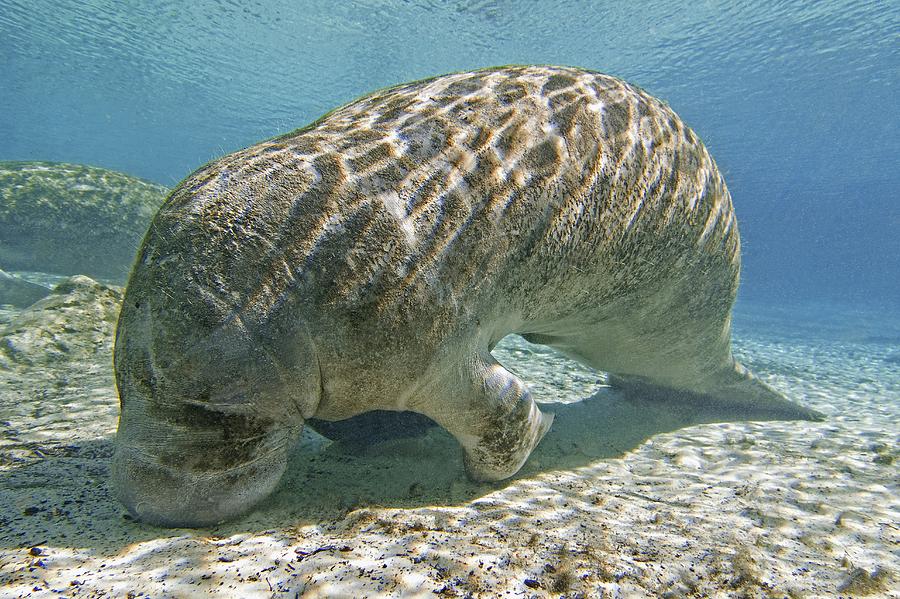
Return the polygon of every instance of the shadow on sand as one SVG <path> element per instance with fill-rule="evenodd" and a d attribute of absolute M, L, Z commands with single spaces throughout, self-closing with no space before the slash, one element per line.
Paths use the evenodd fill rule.
<path fill-rule="evenodd" d="M 340 443 L 332 443 L 313 432 L 306 432 L 292 453 L 290 464 L 280 487 L 258 509 L 241 520 L 206 529 L 161 529 L 132 521 L 108 490 L 109 464 L 113 449 L 112 439 L 69 445 L 42 446 L 36 457 L 10 464 L 0 484 L 0 547 L 23 548 L 39 545 L 94 548 L 112 554 L 141 541 L 182 536 L 228 536 L 339 520 L 355 509 L 372 506 L 398 508 L 462 505 L 522 479 L 536 477 L 545 472 L 575 469 L 600 460 L 617 458 L 657 434 L 697 424 L 748 419 L 746 414 L 719 413 L 691 404 L 629 399 L 619 392 L 605 388 L 586 400 L 568 404 L 543 404 L 542 409 L 557 414 L 552 428 L 517 476 L 497 484 L 476 484 L 464 477 L 461 450 L 453 438 L 436 426 L 415 437 L 387 440 L 364 447 L 349 448 Z"/>

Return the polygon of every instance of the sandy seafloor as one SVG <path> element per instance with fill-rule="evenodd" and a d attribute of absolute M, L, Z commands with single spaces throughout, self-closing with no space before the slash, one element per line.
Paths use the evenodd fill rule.
<path fill-rule="evenodd" d="M 603 384 L 603 377 L 518 338 L 506 339 L 494 354 L 531 384 L 536 397 L 557 414 L 553 428 L 517 477 L 496 485 L 472 485 L 464 475 L 458 445 L 438 428 L 417 439 L 387 441 L 355 454 L 308 431 L 294 452 L 286 477 L 272 498 L 243 520 L 208 529 L 159 529 L 131 520 L 110 493 L 107 479 L 118 410 L 109 355 L 118 293 L 84 281 L 28 309 L 0 311 L 0 596 L 143 597 L 561 597 L 900 597 L 900 314 L 812 304 L 785 308 L 740 304 L 734 321 L 737 356 L 783 393 L 828 415 L 824 422 L 699 422 L 711 418 L 684 407 L 631 403 Z"/>

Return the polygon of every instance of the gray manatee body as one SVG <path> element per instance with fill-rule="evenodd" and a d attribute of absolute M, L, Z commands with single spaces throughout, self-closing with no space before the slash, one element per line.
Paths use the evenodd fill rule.
<path fill-rule="evenodd" d="M 500 480 L 517 472 L 553 420 L 538 409 L 522 382 L 493 359 L 489 350 L 507 334 L 517 333 L 614 375 L 616 384 L 639 393 L 669 390 L 779 418 L 816 418 L 816 413 L 789 402 L 735 362 L 730 349 L 730 314 L 739 279 L 739 238 L 729 193 L 708 151 L 666 104 L 613 77 L 573 68 L 512 66 L 444 76 L 379 91 L 338 109 L 305 128 L 224 157 L 198 170 L 176 188 L 154 219 L 131 274 L 117 331 L 115 363 L 121 406 L 114 471 L 117 495 L 137 518 L 165 525 L 205 525 L 245 513 L 273 490 L 285 469 L 286 452 L 307 419 L 340 420 L 373 410 L 412 411 L 428 416 L 456 437 L 464 449 L 467 472 L 477 480 Z"/>

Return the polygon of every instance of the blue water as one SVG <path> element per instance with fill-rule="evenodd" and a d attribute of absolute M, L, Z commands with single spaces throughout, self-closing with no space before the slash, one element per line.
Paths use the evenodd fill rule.
<path fill-rule="evenodd" d="M 742 297 L 749 300 L 853 301 L 900 309 L 900 89 L 900 1 L 757 2 L 677 0 L 597 2 L 593 3 L 514 0 L 455 2 L 432 0 L 288 1 L 245 2 L 218 0 L 145 2 L 40 0 L 0 0 L 0 160 L 56 160 L 105 166 L 171 186 L 209 159 L 305 124 L 330 109 L 378 87 L 451 71 L 509 63 L 552 63 L 581 66 L 620 76 L 667 100 L 703 138 L 725 174 L 734 198 L 743 235 L 744 265 Z"/>

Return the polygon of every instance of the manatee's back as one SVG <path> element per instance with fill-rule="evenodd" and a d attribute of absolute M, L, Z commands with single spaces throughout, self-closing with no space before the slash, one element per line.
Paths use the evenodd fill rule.
<path fill-rule="evenodd" d="M 219 514 L 241 509 L 240 495 L 257 497 L 280 477 L 286 443 L 302 420 L 322 410 L 323 376 L 351 380 L 337 371 L 374 373 L 368 397 L 392 396 L 398 382 L 420 375 L 420 364 L 451 345 L 480 355 L 507 332 L 522 332 L 626 378 L 648 374 L 647 385 L 689 386 L 702 369 L 707 390 L 769 403 L 789 416 L 793 407 L 732 362 L 729 344 L 729 313 L 737 285 L 739 244 L 728 192 L 705 148 L 665 104 L 616 79 L 582 70 L 552 67 L 507 67 L 442 77 L 377 92 L 337 110 L 305 128 L 224 157 L 197 171 L 178 186 L 154 219 L 132 272 L 117 331 L 116 369 L 122 402 L 116 470 L 125 503 L 139 506 L 167 475 L 171 492 L 152 520 L 177 521 L 178 488 L 190 483 L 199 497 L 219 497 L 221 471 L 202 478 L 185 475 L 181 456 L 192 454 L 191 467 L 227 470 L 232 461 L 254 470 L 234 493 L 223 495 Z M 255 439 L 235 454 L 230 438 Z M 221 461 L 203 458 L 215 441 Z"/>
<path fill-rule="evenodd" d="M 309 304 L 354 306 L 356 321 L 404 312 L 414 321 L 428 313 L 429 321 L 461 318 L 460 310 L 516 312 L 522 321 L 545 320 L 660 284 L 659 274 L 689 253 L 698 271 L 721 271 L 707 279 L 723 282 L 721 309 L 730 307 L 738 271 L 738 239 L 727 192 L 702 144 L 663 103 L 615 78 L 576 69 L 552 67 L 506 67 L 447 76 L 387 89 L 342 107 L 307 127 L 218 160 L 184 181 L 158 216 L 147 245 L 179 246 L 199 283 L 262 318 L 300 289 Z M 643 242 L 651 232 L 663 240 L 651 246 Z"/>

